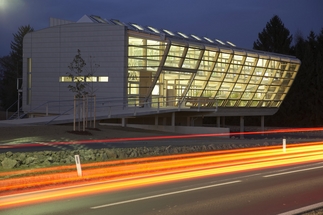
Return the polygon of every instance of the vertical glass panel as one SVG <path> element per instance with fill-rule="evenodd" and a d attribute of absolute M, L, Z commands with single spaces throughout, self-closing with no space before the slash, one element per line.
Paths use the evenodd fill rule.
<path fill-rule="evenodd" d="M 246 107 L 248 103 L 248 101 L 240 101 L 239 105 L 237 106 L 242 107 Z"/>
<path fill-rule="evenodd" d="M 249 65 L 244 65 L 242 69 L 241 74 L 247 74 L 248 75 L 252 74 L 252 72 L 254 68 Z"/>
<path fill-rule="evenodd" d="M 256 92 L 253 98 L 253 99 L 258 100 L 262 100 L 265 94 L 266 93 L 262 93 Z"/>
<path fill-rule="evenodd" d="M 229 96 L 230 99 L 240 99 L 240 98 L 242 94 L 241 92 L 231 92 L 231 94 Z"/>
<path fill-rule="evenodd" d="M 259 103 L 259 101 L 253 101 L 250 103 L 250 107 L 257 107 Z"/>
<path fill-rule="evenodd" d="M 230 64 L 229 71 L 228 72 L 232 73 L 236 73 L 240 72 L 240 70 L 241 66 L 236 64 Z"/>
<path fill-rule="evenodd" d="M 233 58 L 232 63 L 237 64 L 242 64 L 243 58 L 243 56 L 238 55 L 234 55 Z"/>
<path fill-rule="evenodd" d="M 212 81 L 222 81 L 222 80 L 224 77 L 225 73 L 215 72 L 216 71 L 212 72 L 210 79 Z"/>
<path fill-rule="evenodd" d="M 277 68 L 279 64 L 279 62 L 274 60 L 270 60 L 269 63 L 268 68 Z"/>
<path fill-rule="evenodd" d="M 199 61 L 197 60 L 189 59 L 185 59 L 183 64 L 182 66 L 183 68 L 196 69 Z"/>
<path fill-rule="evenodd" d="M 237 80 L 238 83 L 247 83 L 249 79 L 250 76 L 246 75 L 240 75 Z"/>
<path fill-rule="evenodd" d="M 249 64 L 254 65 L 254 64 L 256 60 L 256 58 L 252 57 L 247 57 L 245 63 L 245 64 Z"/>
<path fill-rule="evenodd" d="M 253 98 L 254 94 L 255 93 L 249 92 L 244 92 L 241 98 L 244 99 L 249 99 Z"/>
<path fill-rule="evenodd" d="M 188 48 L 187 55 L 186 53 L 186 58 L 191 58 L 198 59 L 200 58 L 201 50 L 193 48 Z"/>
<path fill-rule="evenodd" d="M 183 56 L 184 49 L 185 48 L 181 46 L 171 45 L 168 55 L 170 56 L 174 56 L 181 57 Z"/>
<path fill-rule="evenodd" d="M 220 53 L 218 59 L 219 62 L 229 62 L 230 54 L 224 53 Z"/>
<path fill-rule="evenodd" d="M 246 91 L 253 92 L 255 92 L 257 90 L 258 86 L 259 85 L 248 84 L 250 85 L 247 85 Z"/>
<path fill-rule="evenodd" d="M 257 63 L 257 67 L 265 67 L 267 62 L 267 60 L 265 59 L 259 59 Z"/>
<path fill-rule="evenodd" d="M 246 86 L 246 84 L 242 84 L 238 83 L 234 86 L 233 90 L 236 91 L 244 91 Z"/>
<path fill-rule="evenodd" d="M 219 71 L 224 72 L 226 69 L 228 65 L 228 64 L 220 62 L 217 62 L 215 65 L 214 71 Z"/>
<path fill-rule="evenodd" d="M 169 56 L 168 55 L 165 62 L 165 66 L 174 67 L 179 68 L 180 63 L 182 59 L 177 57 Z"/>
<path fill-rule="evenodd" d="M 130 45 L 134 45 L 139 46 L 144 44 L 144 39 L 140 38 L 130 37 L 129 38 L 128 44 Z"/>
<path fill-rule="evenodd" d="M 228 100 L 225 106 L 228 107 L 234 107 L 237 102 L 237 100 Z"/>

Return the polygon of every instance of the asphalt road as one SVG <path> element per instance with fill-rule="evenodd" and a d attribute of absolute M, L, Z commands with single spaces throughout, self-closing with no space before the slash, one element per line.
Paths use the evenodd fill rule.
<path fill-rule="evenodd" d="M 245 215 L 256 214 L 278 214 L 313 204 L 323 202 L 323 162 L 283 167 L 277 167 L 268 169 L 219 175 L 210 177 L 205 177 L 192 180 L 186 180 L 131 189 L 96 193 L 91 195 L 40 203 L 34 205 L 18 206 L 12 209 L 0 210 L 0 214 L 12 215 L 23 214 L 31 214 L 35 215 L 42 214 L 82 215 L 89 214 L 112 214 L 116 215 L 121 214 L 165 214 L 169 215 L 174 214 L 224 214 L 228 215 L 233 214 Z M 20 194 L 22 198 L 30 198 L 30 194 Z M 64 192 L 74 188 L 64 188 Z M 47 194 L 54 191 L 41 191 Z M 89 188 L 94 185 L 86 185 L 85 187 Z"/>

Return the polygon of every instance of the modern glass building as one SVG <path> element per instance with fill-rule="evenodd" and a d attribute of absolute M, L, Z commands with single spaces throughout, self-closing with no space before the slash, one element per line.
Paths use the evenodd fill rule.
<path fill-rule="evenodd" d="M 84 77 L 84 82 L 89 82 L 99 89 L 96 93 L 97 98 L 113 99 L 120 98 L 128 107 L 135 106 L 148 106 L 152 108 L 158 108 L 181 107 L 187 116 L 196 116 L 196 109 L 203 112 L 203 116 L 247 116 L 256 115 L 261 116 L 274 114 L 282 103 L 294 80 L 301 63 L 296 57 L 267 52 L 238 48 L 231 42 L 200 36 L 146 26 L 142 26 L 134 23 L 125 23 L 118 20 L 107 20 L 97 16 L 84 16 L 76 23 L 52 18 L 50 28 L 28 34 L 24 41 L 24 60 L 25 64 L 24 79 L 24 99 L 25 111 L 32 111 L 34 107 L 46 102 L 50 97 L 57 100 L 67 99 L 68 91 L 66 86 L 74 82 L 72 78 L 66 76 L 67 67 L 73 58 L 77 49 L 96 57 L 101 64 L 100 71 L 95 75 Z M 45 92 L 37 81 L 37 76 L 53 84 L 59 93 Z M 60 114 L 65 108 L 52 109 L 53 113 Z M 51 77 L 42 76 L 47 70 Z M 49 67 L 43 67 L 46 62 Z"/>

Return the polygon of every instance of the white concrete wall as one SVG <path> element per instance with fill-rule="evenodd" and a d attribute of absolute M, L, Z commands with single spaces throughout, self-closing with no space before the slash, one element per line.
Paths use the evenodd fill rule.
<path fill-rule="evenodd" d="M 94 75 L 97 76 L 109 76 L 109 82 L 94 83 L 94 87 L 97 98 L 117 98 L 121 99 L 125 97 L 126 91 L 125 83 L 127 74 L 126 70 L 127 62 L 127 45 L 126 29 L 121 26 L 91 23 L 74 23 L 70 24 L 56 26 L 33 32 L 26 35 L 24 39 L 24 53 L 23 61 L 24 65 L 23 72 L 23 111 L 45 112 L 45 106 L 38 109 L 34 109 L 48 101 L 60 101 L 61 105 L 63 100 L 72 100 L 74 95 L 67 87 L 74 83 L 59 82 L 59 76 L 67 76 L 65 72 L 70 72 L 68 66 L 73 60 L 79 48 L 82 57 L 89 67 L 89 56 L 94 57 L 96 63 L 100 65 Z M 32 58 L 32 100 L 30 105 L 26 104 L 27 88 L 27 58 Z M 66 110 L 67 106 L 58 108 L 58 103 L 49 103 L 49 113 L 61 113 Z M 84 70 L 83 75 L 88 73 Z"/>

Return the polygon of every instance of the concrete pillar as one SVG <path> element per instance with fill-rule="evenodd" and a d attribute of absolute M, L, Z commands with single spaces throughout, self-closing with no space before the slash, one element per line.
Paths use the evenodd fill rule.
<path fill-rule="evenodd" d="M 261 116 L 261 130 L 263 133 L 264 130 L 265 129 L 264 126 L 264 116 Z M 263 135 L 265 134 L 262 133 L 262 134 Z"/>
<path fill-rule="evenodd" d="M 122 127 L 126 127 L 126 125 L 127 121 L 126 123 L 127 119 L 126 118 L 122 118 Z"/>
<path fill-rule="evenodd" d="M 221 127 L 220 121 L 221 123 L 221 117 L 219 116 L 216 117 L 217 127 Z"/>
<path fill-rule="evenodd" d="M 158 126 L 158 116 L 155 116 L 155 126 Z"/>
<path fill-rule="evenodd" d="M 175 112 L 172 113 L 171 122 L 171 126 L 174 127 L 175 125 Z"/>
<path fill-rule="evenodd" d="M 240 130 L 241 134 L 240 135 L 240 139 L 244 139 L 244 135 L 241 133 L 244 132 L 244 116 L 240 116 Z"/>

